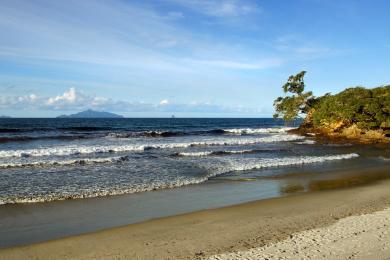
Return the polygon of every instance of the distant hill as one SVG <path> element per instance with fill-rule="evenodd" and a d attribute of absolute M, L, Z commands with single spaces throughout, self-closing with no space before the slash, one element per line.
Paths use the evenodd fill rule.
<path fill-rule="evenodd" d="M 61 115 L 56 118 L 123 118 L 123 116 L 108 112 L 103 112 L 105 111 L 99 112 L 101 111 L 96 111 L 89 109 L 75 114 L 67 115 Z"/>
<path fill-rule="evenodd" d="M 0 118 L 4 118 L 2 119 L 8 118 L 12 118 L 10 116 L 0 115 Z"/>

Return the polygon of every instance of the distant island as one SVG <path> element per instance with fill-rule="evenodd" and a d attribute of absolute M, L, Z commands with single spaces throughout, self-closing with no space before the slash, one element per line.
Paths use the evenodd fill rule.
<path fill-rule="evenodd" d="M 311 91 L 304 92 L 305 85 L 303 79 L 306 72 L 303 71 L 295 75 L 290 76 L 286 84 L 282 87 L 285 93 L 289 93 L 289 95 L 277 98 L 274 103 L 276 113 L 274 118 L 283 118 L 286 122 L 295 120 L 300 117 L 305 118 L 298 129 L 293 131 L 302 134 L 314 134 L 324 137 L 328 139 L 342 141 L 343 139 L 354 140 L 361 143 L 383 142 L 390 143 L 390 85 L 368 89 L 360 86 L 352 88 L 348 88 L 341 92 L 333 95 L 329 93 L 319 97 L 315 97 Z"/>
<path fill-rule="evenodd" d="M 7 118 L 12 118 L 10 116 L 0 115 L 0 118 L 6 119 Z"/>
<path fill-rule="evenodd" d="M 123 118 L 123 116 L 108 112 L 100 111 L 96 111 L 89 109 L 75 114 L 67 115 L 61 115 L 56 118 Z"/>

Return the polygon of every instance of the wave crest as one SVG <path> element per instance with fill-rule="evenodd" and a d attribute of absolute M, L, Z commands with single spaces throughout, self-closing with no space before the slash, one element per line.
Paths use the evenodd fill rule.
<path fill-rule="evenodd" d="M 326 162 L 326 161 L 350 159 L 360 156 L 354 152 L 349 154 L 318 156 L 312 156 L 290 157 L 267 159 L 262 159 L 251 162 L 251 163 L 239 161 L 229 163 L 223 167 L 211 170 L 209 174 L 201 177 L 196 177 L 185 179 L 178 179 L 174 181 L 164 183 L 164 182 L 149 183 L 148 185 L 143 185 L 136 187 L 109 188 L 85 190 L 81 192 L 72 194 L 65 192 L 61 194 L 38 195 L 33 198 L 29 197 L 12 197 L 8 198 L 4 197 L 0 198 L 0 204 L 26 203 L 45 202 L 57 200 L 76 199 L 98 197 L 117 195 L 142 192 L 160 189 L 176 188 L 182 186 L 202 183 L 208 180 L 209 178 L 229 172 L 234 171 L 242 171 L 282 166 L 297 165 Z"/>
<path fill-rule="evenodd" d="M 201 157 L 213 155 L 225 155 L 242 154 L 246 154 L 260 152 L 273 151 L 271 150 L 258 150 L 254 149 L 252 150 L 233 150 L 215 151 L 211 151 L 191 152 L 181 152 L 173 154 L 176 156 L 187 157 Z"/>
<path fill-rule="evenodd" d="M 246 139 L 230 138 L 226 138 L 219 140 L 212 140 L 197 142 L 173 143 L 162 143 L 140 144 L 101 146 L 73 146 L 53 147 L 36 149 L 18 150 L 6 150 L 0 151 L 0 158 L 14 157 L 47 156 L 64 156 L 81 154 L 102 153 L 127 152 L 136 151 L 142 151 L 152 149 L 186 148 L 196 146 L 218 146 L 241 145 L 251 145 L 261 143 L 284 142 L 304 139 L 306 137 L 295 135 L 273 135 L 267 137 Z"/>
<path fill-rule="evenodd" d="M 289 130 L 296 129 L 292 127 L 282 127 L 280 128 L 240 128 L 228 129 L 224 129 L 225 132 L 239 135 L 243 135 L 264 134 L 276 134 L 285 133 L 289 131 Z"/>
<path fill-rule="evenodd" d="M 273 167 L 288 166 L 309 164 L 316 163 L 320 163 L 328 161 L 339 160 L 352 159 L 360 156 L 354 152 L 349 154 L 334 155 L 318 156 L 308 156 L 290 157 L 274 158 L 270 159 L 266 158 L 254 161 L 242 163 L 243 162 L 232 162 L 228 167 L 223 169 L 223 173 L 234 171 L 243 171 L 259 169 Z"/>
<path fill-rule="evenodd" d="M 0 168 L 10 168 L 31 167 L 38 167 L 57 166 L 78 165 L 100 164 L 101 163 L 112 163 L 128 161 L 129 160 L 129 156 L 117 156 L 119 157 L 97 158 L 89 158 L 77 159 L 69 160 L 55 161 L 57 160 L 41 161 L 30 162 L 20 163 L 4 163 L 0 164 Z"/>

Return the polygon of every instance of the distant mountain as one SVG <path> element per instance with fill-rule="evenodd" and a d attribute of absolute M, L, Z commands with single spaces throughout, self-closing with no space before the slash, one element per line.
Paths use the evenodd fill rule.
<path fill-rule="evenodd" d="M 61 115 L 56 118 L 123 118 L 123 116 L 108 112 L 104 112 L 96 111 L 89 109 L 75 114 L 67 115 Z"/>
<path fill-rule="evenodd" d="M 4 118 L 2 119 L 8 118 L 12 118 L 10 116 L 0 115 L 0 118 Z"/>

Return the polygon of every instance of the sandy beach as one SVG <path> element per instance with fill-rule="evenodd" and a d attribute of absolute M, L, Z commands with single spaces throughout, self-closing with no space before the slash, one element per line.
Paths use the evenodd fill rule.
<path fill-rule="evenodd" d="M 293 234 L 287 239 L 261 247 L 255 248 L 250 250 L 218 255 L 207 258 L 213 260 L 244 259 L 293 259 L 297 258 L 304 259 L 388 259 L 390 255 L 390 223 L 390 208 L 369 214 L 346 217 L 329 226 L 309 230 Z"/>
<path fill-rule="evenodd" d="M 89 234 L 60 239 L 42 243 L 0 250 L 0 259 L 163 259 L 201 259 L 224 253 L 222 259 L 238 258 L 237 253 L 230 255 L 225 253 L 243 252 L 238 254 L 260 256 L 264 253 L 287 258 L 292 255 L 309 256 L 316 250 L 320 250 L 318 257 L 329 256 L 344 258 L 356 253 L 355 244 L 359 247 L 362 257 L 373 251 L 381 253 L 380 258 L 388 256 L 388 245 L 384 242 L 388 241 L 388 224 L 390 200 L 389 180 L 374 184 L 346 189 L 323 191 L 308 193 L 286 197 L 252 202 L 239 205 L 163 218 Z M 333 248 L 344 247 L 341 251 L 333 250 L 331 244 Z M 279 252 L 278 248 L 285 248 L 287 252 Z M 369 238 L 370 244 L 364 243 Z M 317 245 L 313 239 L 320 241 Z M 371 215 L 359 215 L 372 213 L 377 212 Z M 291 248 L 292 244 L 299 246 Z"/>

